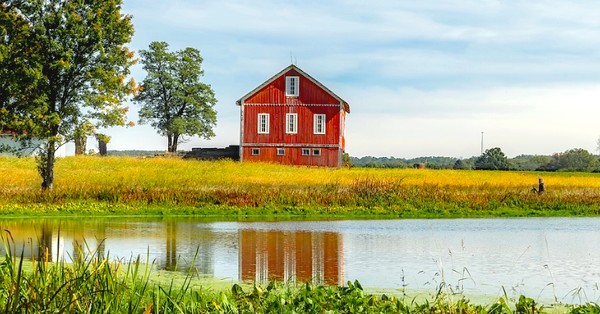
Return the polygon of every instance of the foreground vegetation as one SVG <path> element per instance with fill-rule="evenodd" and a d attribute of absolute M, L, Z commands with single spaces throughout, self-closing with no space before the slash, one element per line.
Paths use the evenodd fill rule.
<path fill-rule="evenodd" d="M 419 217 L 547 216 L 600 215 L 600 174 L 588 173 L 550 173 L 491 171 L 409 169 L 328 169 L 219 161 L 215 162 L 182 160 L 175 158 L 96 157 L 84 156 L 58 159 L 56 173 L 56 185 L 53 191 L 41 191 L 34 160 L 30 158 L 0 157 L 0 213 L 13 215 L 50 214 L 121 214 L 170 215 L 195 214 L 238 217 L 257 216 Z M 530 190 L 538 185 L 538 176 L 542 176 L 546 185 L 546 192 L 538 195 Z"/>
<path fill-rule="evenodd" d="M 21 252 L 18 258 L 16 249 L 12 240 L 3 241 L 6 254 L 0 264 L 0 311 L 7 313 L 540 313 L 557 308 L 545 308 L 529 298 L 522 296 L 517 300 L 510 300 L 506 297 L 501 297 L 491 304 L 485 305 L 473 304 L 463 296 L 448 294 L 440 288 L 437 293 L 420 301 L 404 296 L 366 293 L 358 282 L 350 282 L 344 287 L 309 284 L 294 285 L 272 282 L 265 287 L 254 284 L 233 284 L 230 289 L 213 289 L 198 285 L 193 269 L 189 270 L 182 280 L 158 281 L 152 264 L 138 258 L 125 263 L 92 252 L 86 255 L 82 253 L 70 263 L 61 262 L 51 263 L 42 254 L 40 259 L 26 260 Z M 600 306 L 591 303 L 577 306 L 561 305 L 560 309 L 572 313 L 599 313 Z"/>

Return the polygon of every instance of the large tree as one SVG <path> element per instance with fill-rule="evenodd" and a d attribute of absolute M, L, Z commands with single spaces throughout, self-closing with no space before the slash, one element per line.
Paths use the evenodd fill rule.
<path fill-rule="evenodd" d="M 203 74 L 201 64 L 203 60 L 198 49 L 188 48 L 170 53 L 167 42 L 152 42 L 147 50 L 140 51 L 142 65 L 148 74 L 141 84 L 140 92 L 135 96 L 135 101 L 142 104 L 139 114 L 140 118 L 139 124 L 149 124 L 157 130 L 159 134 L 168 137 L 168 152 L 176 152 L 178 145 L 184 135 L 192 136 L 196 135 L 207 139 L 214 136 L 213 128 L 216 124 L 216 112 L 213 107 L 217 102 L 213 91 L 210 86 L 200 81 Z"/>
<path fill-rule="evenodd" d="M 474 168 L 478 170 L 507 170 L 511 167 L 508 159 L 499 147 L 488 149 L 479 157 L 477 159 L 474 164 Z"/>
<path fill-rule="evenodd" d="M 63 144 L 74 139 L 76 128 L 86 121 L 91 121 L 98 127 L 127 124 L 126 117 L 127 107 L 123 106 L 123 101 L 136 90 L 136 82 L 127 79 L 130 67 L 135 61 L 133 54 L 125 45 L 130 42 L 133 34 L 133 27 L 130 16 L 121 14 L 121 0 L 32 0 L 2 1 L 0 21 L 0 30 L 5 36 L 0 41 L 1 66 L 0 73 L 4 82 L 10 81 L 7 86 L 0 87 L 0 110 L 4 117 L 9 117 L 10 121 L 4 121 L 0 127 L 15 129 L 22 139 L 38 139 L 44 142 L 38 157 L 38 170 L 42 178 L 42 189 L 53 188 L 55 152 Z M 18 80 L 25 73 L 24 83 Z M 17 64 L 15 68 L 6 63 Z M 7 31 L 15 35 L 5 35 Z"/>

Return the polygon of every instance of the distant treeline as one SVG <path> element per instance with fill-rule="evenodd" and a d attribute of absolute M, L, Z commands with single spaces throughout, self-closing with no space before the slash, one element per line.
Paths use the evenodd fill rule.
<path fill-rule="evenodd" d="M 599 156 L 593 155 L 582 149 L 572 149 L 564 152 L 551 155 L 520 155 L 513 158 L 506 158 L 499 148 L 495 148 L 487 151 L 481 156 L 476 156 L 464 159 L 438 156 L 422 157 L 409 159 L 390 157 L 376 157 L 370 156 L 360 157 L 350 157 L 351 165 L 357 167 L 384 168 L 408 168 L 453 169 L 507 170 L 526 171 L 563 171 L 586 172 L 600 172 L 600 163 Z"/>
<path fill-rule="evenodd" d="M 350 157 L 352 166 L 372 168 L 404 168 L 425 166 L 426 168 L 441 169 L 452 169 L 458 158 L 435 156 L 414 158 L 410 159 L 391 157 L 380 157 L 366 156 L 364 157 Z M 472 158 L 463 160 L 465 162 L 470 162 L 471 167 L 476 157 Z"/>
<path fill-rule="evenodd" d="M 359 157 L 345 157 L 349 164 L 354 167 L 377 168 L 417 168 L 440 169 L 462 169 L 495 170 L 538 171 L 563 171 L 586 172 L 600 172 L 600 163 L 599 156 L 593 155 L 583 149 L 573 149 L 551 155 L 520 155 L 513 158 L 507 158 L 500 148 L 491 148 L 481 155 L 468 158 L 460 158 L 437 156 L 420 157 L 411 159 L 392 157 L 375 157 L 371 156 Z M 141 157 L 171 155 L 164 151 L 154 150 L 150 151 L 144 150 L 110 150 L 106 153 L 111 156 L 137 156 Z M 183 156 L 186 152 L 178 151 L 176 155 Z"/>
<path fill-rule="evenodd" d="M 141 157 L 152 156 L 163 155 L 167 153 L 163 150 L 108 150 L 106 155 L 113 156 L 126 156 Z"/>

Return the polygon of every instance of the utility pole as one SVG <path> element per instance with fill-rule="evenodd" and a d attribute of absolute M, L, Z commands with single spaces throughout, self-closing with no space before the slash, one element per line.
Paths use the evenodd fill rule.
<path fill-rule="evenodd" d="M 484 137 L 484 133 L 482 130 L 481 135 L 481 153 L 483 156 L 483 149 Z"/>

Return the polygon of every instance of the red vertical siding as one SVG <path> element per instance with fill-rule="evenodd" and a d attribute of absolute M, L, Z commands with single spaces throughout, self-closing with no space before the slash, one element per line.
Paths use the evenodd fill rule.
<path fill-rule="evenodd" d="M 244 281 L 253 281 L 263 279 L 264 274 L 270 280 L 287 280 L 294 279 L 305 282 L 310 282 L 321 274 L 327 284 L 335 285 L 343 283 L 343 251 L 342 238 L 336 233 L 326 233 L 322 234 L 300 231 L 292 233 L 285 233 L 281 231 L 270 231 L 242 230 L 240 234 L 240 278 Z M 267 261 L 266 265 L 257 265 L 257 261 L 266 257 Z M 317 263 L 323 263 L 316 268 L 312 267 Z M 320 255 L 324 256 L 322 260 L 316 258 Z M 319 268 L 322 274 L 315 273 Z M 286 264 L 289 271 L 286 275 Z M 258 269 L 262 273 L 257 273 Z"/>
<path fill-rule="evenodd" d="M 240 233 L 240 276 L 242 280 L 246 281 L 250 281 L 255 279 L 256 275 L 256 267 L 257 245 L 258 237 L 256 231 L 252 230 L 241 230 Z"/>
<path fill-rule="evenodd" d="M 345 141 L 342 128 L 344 124 L 345 114 L 339 99 L 304 75 L 293 68 L 275 78 L 268 84 L 244 99 L 242 103 L 243 122 L 242 139 L 242 160 L 249 161 L 276 162 L 286 164 L 308 165 L 336 167 L 341 164 L 340 157 Z M 299 96 L 285 96 L 285 76 L 299 76 Z M 286 113 L 296 113 L 298 117 L 297 134 L 286 134 Z M 314 134 L 314 114 L 326 114 L 325 134 Z M 258 134 L 258 114 L 269 114 L 269 134 Z M 301 156 L 301 150 L 303 148 L 320 148 L 322 152 L 321 156 Z M 276 151 L 277 147 L 285 147 L 286 151 L 285 156 L 277 156 Z M 251 156 L 251 148 L 261 148 L 261 153 L 257 156 Z"/>
<path fill-rule="evenodd" d="M 312 106 L 283 106 L 255 105 L 244 107 L 244 143 L 283 143 L 294 144 L 299 143 L 303 144 L 307 143 L 316 144 L 339 144 L 340 130 L 340 107 Z M 314 134 L 313 124 L 314 118 L 314 114 L 326 114 L 326 134 Z M 297 113 L 298 117 L 298 123 L 297 134 L 286 134 L 286 113 Z M 265 113 L 269 114 L 269 134 L 258 134 L 258 114 Z"/>
<path fill-rule="evenodd" d="M 282 164 L 316 166 L 337 167 L 339 159 L 339 148 L 319 148 L 321 151 L 321 156 L 302 156 L 301 152 L 303 147 L 285 147 L 285 156 L 277 156 L 277 147 L 263 147 L 249 146 L 243 148 L 242 152 L 244 161 L 265 162 L 273 162 Z M 260 155 L 256 156 L 252 156 L 252 148 L 260 148 Z M 310 148 L 312 153 L 312 148 Z"/>
<path fill-rule="evenodd" d="M 325 283 L 331 285 L 335 285 L 339 284 L 343 282 L 343 274 L 341 271 L 343 268 L 343 251 L 342 238 L 336 233 L 324 233 L 324 279 Z"/>
<path fill-rule="evenodd" d="M 279 231 L 268 231 L 266 234 L 267 242 L 268 264 L 268 276 L 270 280 L 277 280 L 282 281 L 286 279 L 284 275 L 285 269 L 284 239 L 284 234 Z"/>
<path fill-rule="evenodd" d="M 295 236 L 296 248 L 295 260 L 296 270 L 296 279 L 300 281 L 308 282 L 312 281 L 313 273 L 313 254 L 312 237 L 312 233 L 308 232 L 296 232 Z"/>
<path fill-rule="evenodd" d="M 268 85 L 246 99 L 243 103 L 250 104 L 338 104 L 341 102 L 309 79 L 292 69 L 276 79 Z M 299 96 L 295 97 L 290 97 L 285 95 L 285 76 L 299 76 Z"/>

